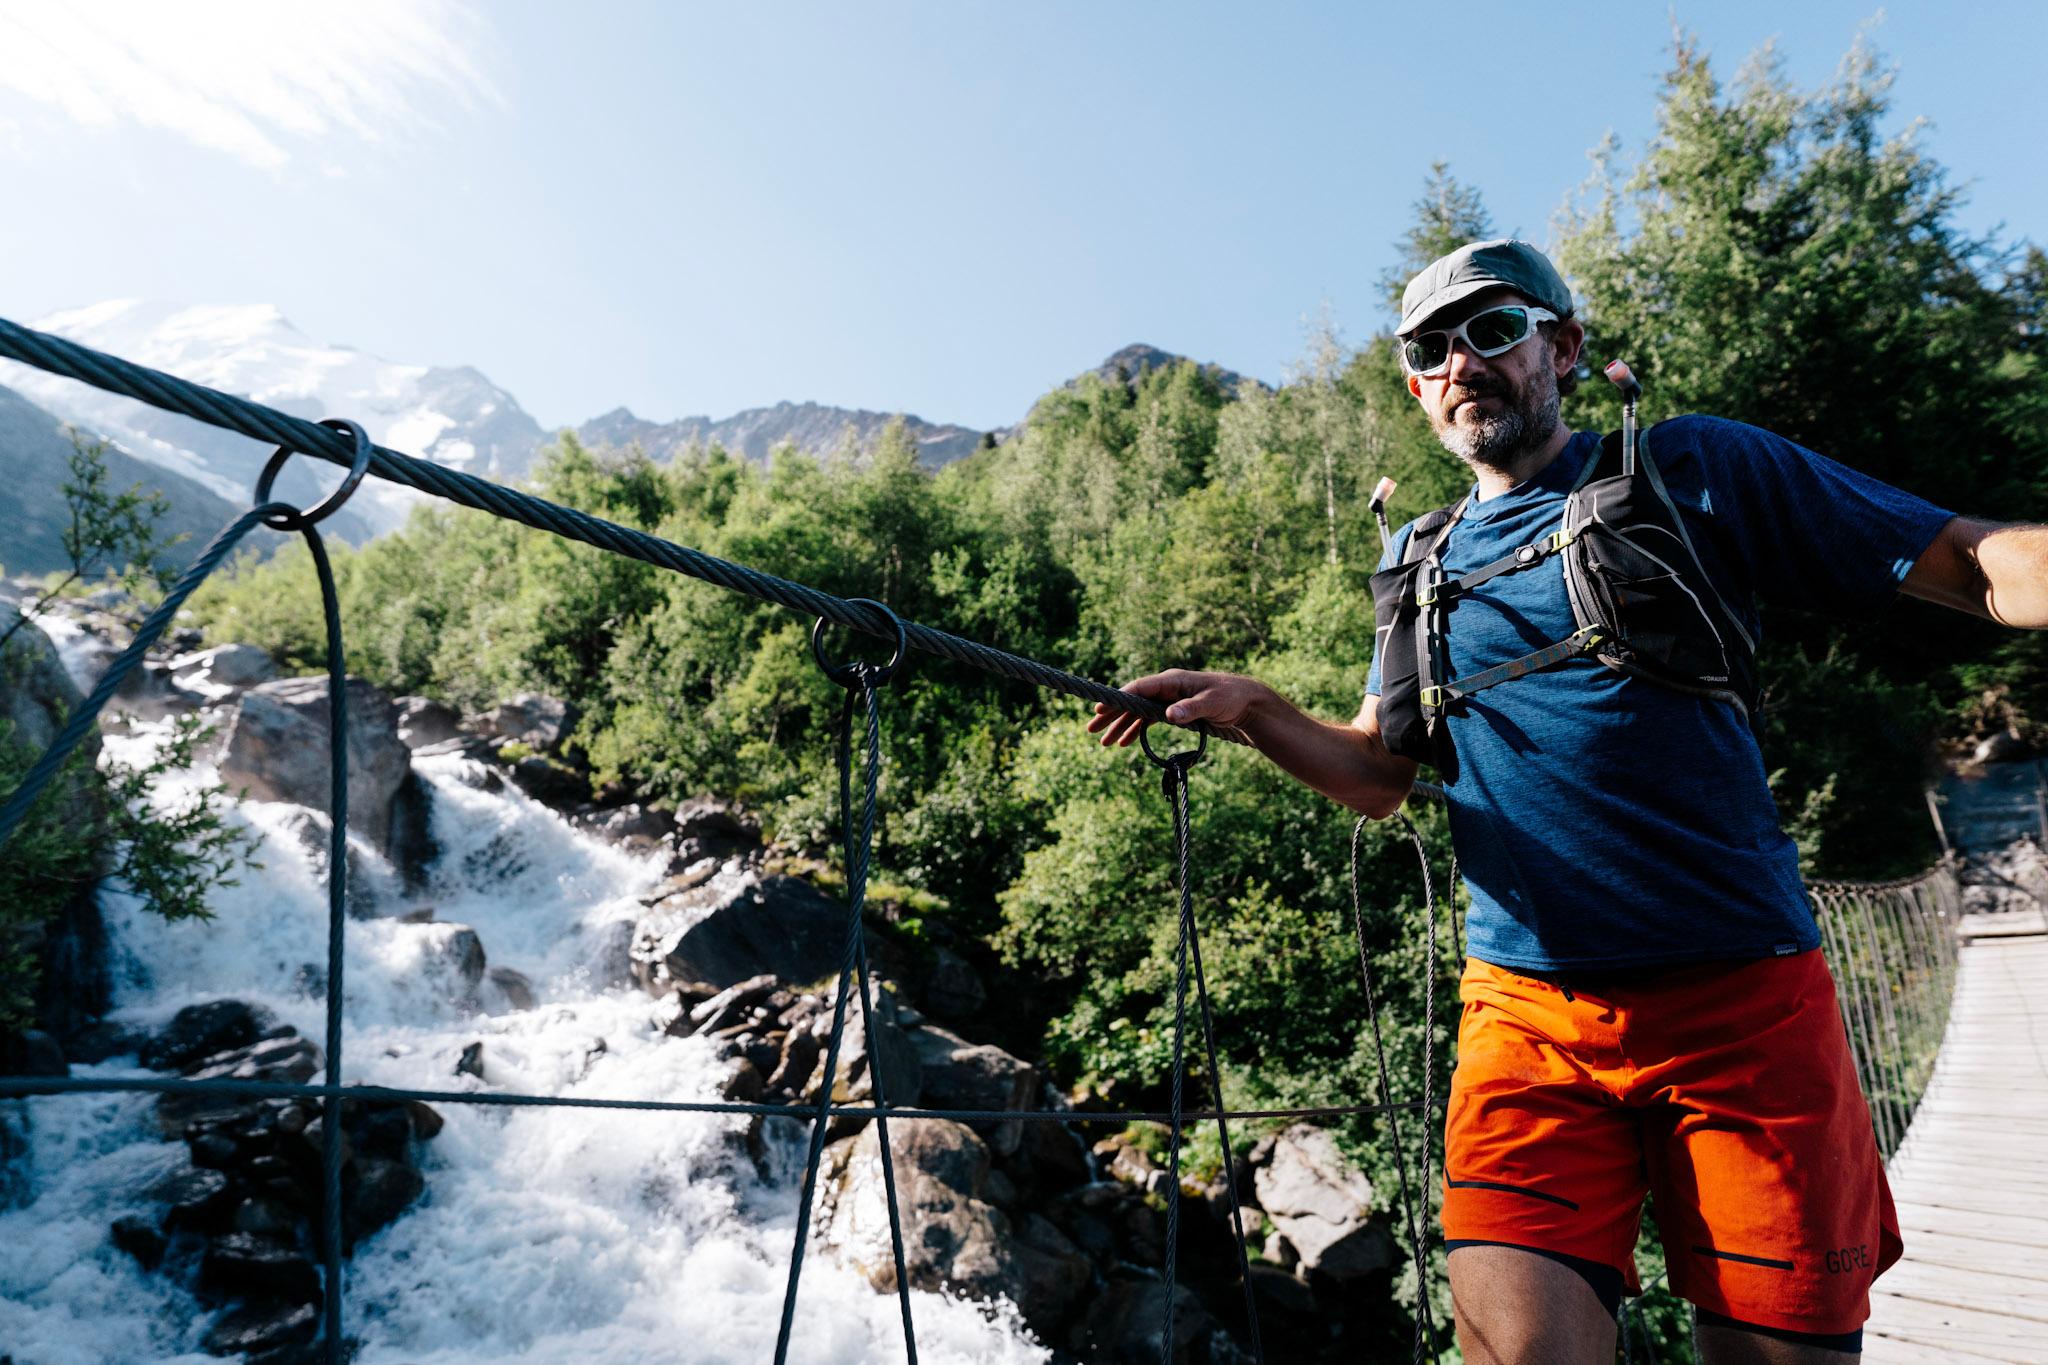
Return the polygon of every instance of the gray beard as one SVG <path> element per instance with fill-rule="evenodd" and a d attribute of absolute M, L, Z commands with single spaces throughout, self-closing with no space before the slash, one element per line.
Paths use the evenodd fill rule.
<path fill-rule="evenodd" d="M 1516 457 L 1547 442 L 1558 427 L 1560 399 L 1553 383 L 1544 397 L 1517 407 L 1504 408 L 1498 415 L 1486 416 L 1471 424 L 1447 423 L 1436 429 L 1441 444 L 1450 452 L 1469 464 L 1503 470 L 1511 468 Z"/>

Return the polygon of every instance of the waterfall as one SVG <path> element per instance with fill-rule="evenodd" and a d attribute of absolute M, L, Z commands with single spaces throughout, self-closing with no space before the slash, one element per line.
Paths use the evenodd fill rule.
<path fill-rule="evenodd" d="M 394 1223 L 362 1242 L 348 1266 L 345 1333 L 361 1342 L 358 1365 L 511 1362 L 762 1362 L 771 1358 L 795 1219 L 803 1130 L 778 1121 L 751 1151 L 742 1116 L 443 1105 L 446 1129 L 420 1149 L 427 1193 Z M 414 769 L 430 789 L 439 856 L 423 888 L 410 894 L 371 848 L 355 850 L 376 914 L 347 924 L 344 1080 L 430 1089 L 497 1089 L 619 1098 L 716 1099 L 724 1071 L 707 1039 L 665 1037 L 652 999 L 620 978 L 623 932 L 661 866 L 590 838 L 465 758 L 416 757 Z M 159 1136 L 150 1095 L 74 1095 L 0 1104 L 29 1136 L 16 1205 L 0 1213 L 0 1352 L 21 1365 L 196 1360 L 213 1309 L 193 1298 L 175 1264 L 150 1274 L 109 1240 L 112 1219 L 151 1208 L 143 1190 L 188 1163 L 186 1144 Z M 323 1037 L 326 923 L 322 839 L 308 838 L 309 812 L 287 804 L 245 802 L 235 814 L 260 840 L 257 862 L 212 898 L 212 922 L 165 923 L 119 892 L 104 893 L 116 1021 L 148 1031 L 189 1003 L 228 996 L 258 1004 L 311 1039 Z M 903 1359 L 896 1301 L 815 1251 L 806 1260 L 792 1359 L 841 1365 Z M 920 1292 L 915 1303 L 921 1357 L 936 1362 L 1045 1361 L 1010 1310 Z M 533 1003 L 467 970 L 449 948 L 451 923 L 473 928 L 492 967 L 510 967 L 531 980 Z M 138 760 L 162 731 L 144 723 L 105 741 L 109 758 Z M 215 775 L 204 767 L 165 783 L 152 799 L 170 805 Z M 73 1075 L 143 1075 L 133 1054 L 74 1069 Z M 455 1074 L 457 1058 L 481 1041 L 482 1078 Z"/>

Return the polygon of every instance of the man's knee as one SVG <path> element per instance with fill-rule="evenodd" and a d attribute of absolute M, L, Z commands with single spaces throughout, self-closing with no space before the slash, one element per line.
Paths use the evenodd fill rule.
<path fill-rule="evenodd" d="M 1452 1245 L 1448 1263 L 1461 1346 L 1469 1365 L 1516 1365 L 1538 1362 L 1605 1364 L 1614 1358 L 1616 1321 L 1603 1287 L 1609 1274 L 1618 1299 L 1621 1276 L 1609 1267 L 1525 1248 L 1478 1243 Z"/>

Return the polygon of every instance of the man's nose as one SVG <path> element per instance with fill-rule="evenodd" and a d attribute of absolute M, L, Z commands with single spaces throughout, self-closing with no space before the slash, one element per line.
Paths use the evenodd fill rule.
<path fill-rule="evenodd" d="M 1473 351 L 1467 342 L 1460 338 L 1454 338 L 1451 342 L 1451 349 L 1445 372 L 1446 382 L 1458 383 L 1467 374 L 1484 371 L 1488 362 Z"/>

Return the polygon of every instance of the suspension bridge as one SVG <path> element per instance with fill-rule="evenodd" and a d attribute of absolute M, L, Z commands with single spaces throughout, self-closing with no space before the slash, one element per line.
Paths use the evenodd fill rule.
<path fill-rule="evenodd" d="M 889 1105 L 878 1075 L 872 1102 L 786 1105 L 414 1090 L 342 1084 L 343 915 L 347 797 L 344 647 L 333 582 L 317 526 L 370 475 L 714 584 L 887 641 L 896 651 L 888 665 L 831 664 L 812 633 L 819 665 L 847 691 L 838 759 L 849 926 L 823 1074 L 832 1075 L 850 1009 L 871 1010 L 862 918 L 878 776 L 878 694 L 911 648 L 1170 725 L 1160 704 L 957 635 L 900 619 L 882 603 L 836 597 L 374 444 L 359 425 L 339 419 L 311 422 L 0 319 L 0 355 L 275 445 L 250 509 L 230 523 L 194 561 L 0 808 L 2 845 L 191 593 L 258 526 L 305 536 L 322 586 L 331 695 L 326 1080 L 316 1084 L 160 1078 L 0 1077 L 0 1098 L 113 1090 L 318 1098 L 324 1108 L 323 1351 L 331 1363 L 345 1358 L 339 1104 L 345 1099 L 755 1114 L 808 1122 L 812 1135 L 775 1359 L 786 1360 L 824 1134 L 834 1117 L 874 1118 L 879 1128 L 907 1361 L 918 1357 L 887 1123 L 987 1114 Z M 1876 1287 L 1865 1352 L 1871 1360 L 2048 1361 L 2048 1221 L 2031 1210 L 2048 1191 L 2048 1009 L 2035 986 L 2048 966 L 2048 926 L 2041 913 L 1965 917 L 1955 863 L 1948 860 L 1918 877 L 1890 883 L 1815 883 L 1810 889 L 1879 1144 L 1890 1163 L 1908 1253 Z M 1376 1014 L 1377 1094 L 1360 1104 L 1280 1111 L 1231 1111 L 1224 1105 L 1189 874 L 1189 775 L 1201 749 L 1155 755 L 1172 807 L 1180 883 L 1172 1105 L 1167 1111 L 1090 1116 L 1164 1122 L 1172 1129 L 1165 1276 L 1172 1283 L 1180 1194 L 1178 1163 L 1188 1125 L 1214 1120 L 1230 1163 L 1229 1119 L 1377 1114 L 1387 1119 L 1401 1174 L 1401 1228 L 1415 1274 L 1427 1273 L 1430 1101 L 1393 1103 Z M 341 486 L 310 512 L 269 499 L 276 473 L 297 453 L 346 468 Z M 1234 1173 L 1227 1172 L 1252 1357 L 1263 1360 Z M 1190 1033 L 1201 1050 L 1214 1109 L 1189 1109 L 1181 1093 Z M 1423 1301 L 1412 1358 L 1436 1360 L 1451 1342 Z M 1163 1295 L 1162 1360 L 1170 1362 L 1176 1294 Z M 1361 922 L 1355 918 L 1367 1001 L 1375 998 Z M 1425 900 L 1433 943 L 1438 914 L 1424 856 Z M 1017 1120 L 1063 1121 L 1063 1113 L 1017 1113 Z M 1412 1139 L 1420 1149 L 1412 1176 L 1403 1150 Z"/>

